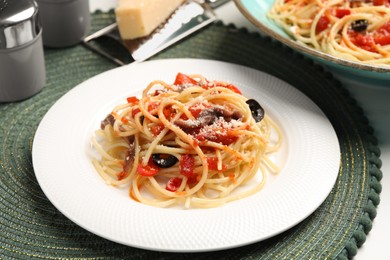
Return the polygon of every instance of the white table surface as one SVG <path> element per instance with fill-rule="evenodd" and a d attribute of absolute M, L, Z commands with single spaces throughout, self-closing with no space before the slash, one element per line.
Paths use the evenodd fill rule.
<path fill-rule="evenodd" d="M 344 82 L 344 86 L 349 89 L 352 95 L 358 102 L 363 109 L 371 124 L 375 130 L 375 134 L 379 141 L 379 146 L 381 150 L 381 154 L 383 178 L 381 182 L 382 185 L 381 202 L 377 209 L 377 216 L 374 221 L 372 230 L 368 235 L 366 241 L 358 251 L 357 256 L 353 259 L 360 260 L 372 259 L 379 260 L 390 259 L 390 255 L 388 245 L 388 237 L 390 234 L 390 224 L 387 222 L 390 218 L 390 176 L 386 176 L 390 170 L 390 83 L 386 86 L 369 86 L 361 84 L 358 82 Z M 226 24 L 232 23 L 239 28 L 244 27 L 251 31 L 258 31 L 238 10 L 233 2 L 230 2 L 215 10 L 218 18 Z M 118 0 L 90 0 L 90 7 L 91 11 L 98 10 L 106 11 L 116 6 Z"/>

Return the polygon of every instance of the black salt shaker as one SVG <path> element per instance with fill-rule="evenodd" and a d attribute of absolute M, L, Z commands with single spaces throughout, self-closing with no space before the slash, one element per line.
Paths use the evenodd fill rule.
<path fill-rule="evenodd" d="M 0 0 L 0 102 L 8 102 L 22 100 L 32 96 L 41 90 L 45 83 L 46 77 L 42 39 L 42 29 L 39 22 L 38 11 L 38 6 L 36 2 L 32 0 Z"/>
<path fill-rule="evenodd" d="M 80 43 L 90 30 L 90 19 L 91 21 L 89 6 L 89 0 L 36 0 L 38 4 L 43 31 L 43 42 L 45 47 L 52 47 L 56 48 L 67 47 Z"/>

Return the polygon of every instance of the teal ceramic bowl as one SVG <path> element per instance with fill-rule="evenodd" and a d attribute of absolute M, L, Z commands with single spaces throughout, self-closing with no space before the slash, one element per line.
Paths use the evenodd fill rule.
<path fill-rule="evenodd" d="M 267 35 L 280 42 L 311 58 L 319 64 L 323 65 L 343 79 L 350 81 L 354 81 L 363 82 L 374 85 L 386 86 L 390 86 L 390 66 L 382 66 L 365 64 L 335 57 L 305 46 L 299 44 L 286 33 L 275 23 L 267 17 L 268 10 L 272 7 L 274 0 L 234 0 L 235 4 L 243 15 L 261 31 Z"/>

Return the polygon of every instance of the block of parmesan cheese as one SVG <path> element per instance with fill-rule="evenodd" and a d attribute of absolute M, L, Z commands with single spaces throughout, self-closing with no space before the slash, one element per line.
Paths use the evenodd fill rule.
<path fill-rule="evenodd" d="M 169 16 L 186 0 L 119 0 L 115 13 L 119 31 L 122 39 L 127 40 L 143 37 L 148 35 L 161 24 L 166 21 Z"/>

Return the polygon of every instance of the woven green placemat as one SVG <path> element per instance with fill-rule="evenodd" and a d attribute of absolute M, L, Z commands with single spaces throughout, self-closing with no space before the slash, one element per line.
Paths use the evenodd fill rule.
<path fill-rule="evenodd" d="M 41 92 L 30 99 L 20 102 L 0 104 L 0 257 L 4 259 L 67 259 L 72 258 L 115 259 L 148 258 L 181 259 L 185 257 L 201 259 L 215 258 L 222 259 L 241 259 L 245 258 L 258 259 L 343 259 L 352 258 L 363 243 L 375 217 L 381 189 L 380 152 L 371 127 L 362 110 L 339 83 L 328 73 L 293 51 L 257 34 L 249 33 L 245 30 L 217 23 L 202 30 L 158 55 L 153 59 L 174 58 L 202 58 L 220 60 L 244 65 L 264 71 L 283 79 L 309 96 L 326 114 L 335 128 L 340 143 L 342 163 L 337 181 L 331 193 L 326 200 L 313 214 L 296 226 L 281 234 L 267 240 L 246 246 L 218 252 L 178 254 L 149 251 L 120 245 L 92 234 L 79 227 L 62 215 L 47 199 L 40 188 L 35 177 L 32 165 L 31 156 L 33 137 L 39 122 L 55 101 L 79 83 L 93 76 L 117 66 L 79 45 L 63 49 L 45 49 L 47 76 L 47 84 Z M 114 20 L 113 14 L 97 12 L 93 16 L 92 31 L 100 29 Z"/>

